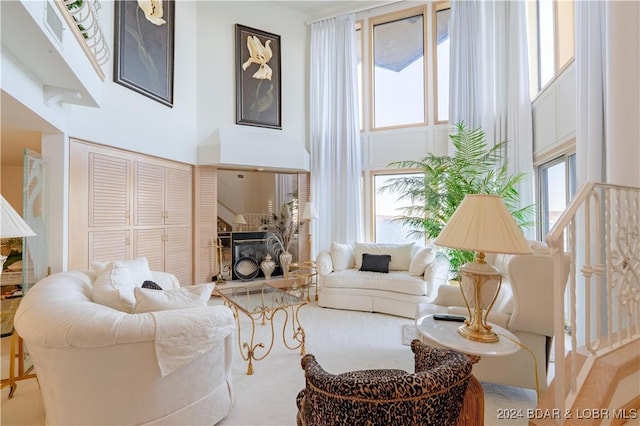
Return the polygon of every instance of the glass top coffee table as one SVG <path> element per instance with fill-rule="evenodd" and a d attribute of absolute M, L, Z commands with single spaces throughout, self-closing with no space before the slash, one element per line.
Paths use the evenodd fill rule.
<path fill-rule="evenodd" d="M 274 343 L 275 335 L 274 316 L 279 312 L 284 312 L 284 321 L 282 327 L 282 337 L 285 347 L 291 350 L 300 349 L 301 356 L 305 354 L 305 333 L 299 321 L 298 314 L 299 309 L 309 302 L 289 292 L 264 284 L 216 288 L 214 293 L 222 297 L 225 305 L 233 310 L 237 328 L 237 339 L 240 352 L 243 359 L 248 362 L 247 375 L 253 374 L 253 361 L 258 361 L 263 359 L 270 353 Z M 269 324 L 270 330 L 270 341 L 266 347 L 264 343 L 254 343 L 256 336 L 256 321 L 260 321 L 261 325 Z M 251 326 L 249 340 L 243 342 L 241 313 L 249 318 Z M 290 327 L 290 334 L 291 343 L 287 337 L 287 331 Z"/>

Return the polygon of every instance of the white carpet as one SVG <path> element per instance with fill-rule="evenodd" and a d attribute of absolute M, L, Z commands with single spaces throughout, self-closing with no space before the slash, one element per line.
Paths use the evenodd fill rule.
<path fill-rule="evenodd" d="M 410 346 L 413 339 L 417 338 L 417 332 L 415 324 L 404 324 L 402 327 L 402 344 L 406 346 Z"/>
<path fill-rule="evenodd" d="M 306 348 L 328 372 L 338 373 L 350 370 L 376 368 L 397 368 L 413 372 L 413 354 L 408 346 L 402 345 L 403 325 L 413 325 L 413 320 L 386 315 L 319 308 L 314 303 L 300 309 L 300 318 L 306 333 Z M 296 406 L 295 397 L 305 384 L 300 362 L 299 350 L 292 351 L 283 347 L 281 339 L 282 331 L 276 329 L 276 339 L 272 351 L 265 359 L 254 363 L 254 375 L 246 376 L 247 363 L 241 359 L 237 346 L 235 349 L 233 367 L 235 405 L 231 412 L 219 425 L 295 425 Z M 20 383 L 13 400 L 7 400 L 8 388 L 2 390 L 1 425 L 44 425 L 44 412 L 36 381 L 28 380 Z M 499 421 L 497 415 L 499 410 L 508 408 L 523 409 L 534 408 L 536 404 L 534 391 L 483 383 L 486 398 L 485 421 L 486 426 L 506 424 L 512 425 L 527 424 L 526 418 L 516 421 Z M 268 344 L 265 334 L 269 331 L 269 326 L 260 326 L 257 336 Z M 276 321 L 281 324 L 284 316 L 281 312 Z"/>

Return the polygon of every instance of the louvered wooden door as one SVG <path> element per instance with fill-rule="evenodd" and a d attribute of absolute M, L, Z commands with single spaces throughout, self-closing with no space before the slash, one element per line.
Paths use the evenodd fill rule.
<path fill-rule="evenodd" d="M 128 195 L 130 183 L 130 161 L 125 159 L 103 154 L 89 153 L 89 195 L 89 238 L 88 242 L 89 252 L 89 264 L 98 261 L 106 261 L 116 259 L 129 259 L 131 255 L 130 204 L 130 199 Z"/>
<path fill-rule="evenodd" d="M 164 167 L 156 164 L 151 164 L 135 161 L 135 191 L 134 195 L 135 205 L 135 226 L 163 226 L 165 213 L 164 206 Z"/>
<path fill-rule="evenodd" d="M 165 206 L 164 225 L 189 225 L 191 222 L 191 198 L 192 174 L 191 170 L 172 169 L 168 168 L 165 171 Z"/>
<path fill-rule="evenodd" d="M 125 260 L 143 256 L 147 258 L 152 270 L 165 271 L 175 274 L 183 285 L 191 285 L 192 258 L 191 240 L 192 226 L 192 170 L 191 166 L 72 140 L 71 146 L 70 193 L 69 268 L 74 269 L 87 269 L 93 261 Z"/>
<path fill-rule="evenodd" d="M 166 228 L 163 237 L 163 241 L 165 269 L 172 272 L 178 278 L 181 283 L 191 283 L 190 277 L 191 275 L 191 230 L 187 227 L 176 227 L 174 228 Z"/>
<path fill-rule="evenodd" d="M 195 252 L 194 259 L 195 263 L 194 268 L 195 274 L 194 283 L 210 282 L 220 271 L 217 243 L 217 168 L 210 166 L 197 166 L 194 171 L 194 179 L 195 195 L 194 204 L 195 208 L 194 225 L 198 230 L 194 235 L 194 242 Z"/>

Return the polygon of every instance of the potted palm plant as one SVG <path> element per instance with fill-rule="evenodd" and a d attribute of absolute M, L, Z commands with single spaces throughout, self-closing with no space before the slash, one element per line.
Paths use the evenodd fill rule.
<path fill-rule="evenodd" d="M 467 194 L 492 194 L 501 196 L 516 221 L 521 227 L 530 225 L 534 206 L 518 207 L 518 194 L 517 186 L 528 176 L 524 173 L 509 174 L 506 160 L 502 157 L 508 142 L 504 141 L 488 148 L 485 132 L 481 129 L 470 129 L 463 123 L 457 123 L 453 134 L 449 136 L 456 152 L 451 156 L 438 156 L 430 154 L 419 160 L 409 160 L 390 163 L 390 167 L 420 170 L 423 174 L 418 177 L 413 176 L 392 179 L 380 191 L 398 194 L 398 201 L 407 202 L 408 206 L 402 209 L 402 214 L 395 219 L 411 229 L 410 236 L 417 237 L 436 238 L 451 216 Z M 474 260 L 474 253 L 460 250 L 446 249 L 451 265 L 452 274 L 455 278 L 459 266 Z"/>
<path fill-rule="evenodd" d="M 267 231 L 265 235 L 265 239 L 268 251 L 276 259 L 278 259 L 284 274 L 287 274 L 289 266 L 292 262 L 293 256 L 291 252 L 297 243 L 297 224 L 294 220 L 288 205 L 284 204 L 281 208 L 279 213 L 272 215 L 270 222 L 267 226 Z"/>

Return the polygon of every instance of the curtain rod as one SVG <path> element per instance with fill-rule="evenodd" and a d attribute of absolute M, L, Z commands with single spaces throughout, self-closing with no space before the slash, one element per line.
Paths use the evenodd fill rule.
<path fill-rule="evenodd" d="M 380 8 L 394 4 L 403 2 L 405 0 L 391 0 L 393 1 L 388 1 L 383 4 L 378 5 L 374 6 L 362 7 L 358 9 L 347 11 L 326 16 L 321 18 L 315 19 L 308 21 L 306 21 L 306 25 L 310 25 L 321 21 L 334 18 L 348 14 L 355 14 Z"/>

